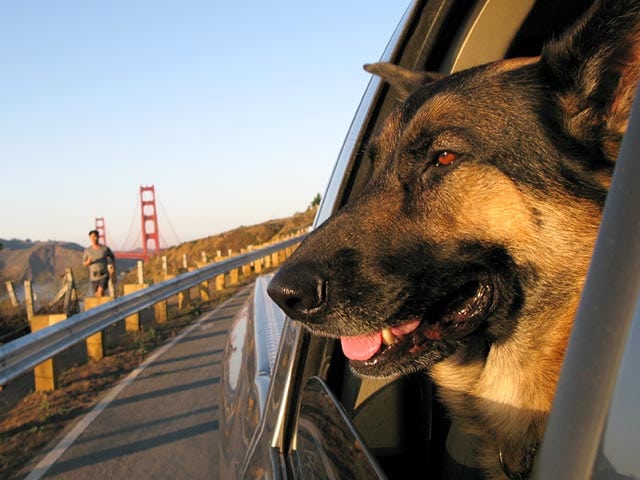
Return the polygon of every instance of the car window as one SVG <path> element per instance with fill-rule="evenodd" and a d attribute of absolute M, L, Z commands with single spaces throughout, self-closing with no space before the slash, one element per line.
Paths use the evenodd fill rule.
<path fill-rule="evenodd" d="M 458 432 L 451 426 L 446 413 L 435 397 L 433 386 L 425 375 L 421 373 L 392 381 L 378 381 L 355 377 L 337 346 L 331 347 L 334 341 L 313 336 L 309 341 L 312 349 L 325 352 L 326 357 L 322 362 L 312 359 L 307 360 L 315 366 L 306 370 L 302 383 L 315 373 L 323 378 L 323 385 L 340 404 L 337 408 L 344 411 L 351 422 L 340 422 L 340 429 L 349 429 L 352 422 L 359 436 L 390 478 L 405 478 L 411 470 L 429 465 L 429 474 L 440 474 L 447 478 L 477 478 L 476 466 L 472 457 L 473 440 Z M 448 72 L 504 57 L 538 54 L 544 41 L 563 29 L 584 10 L 589 0 L 568 0 L 561 4 L 547 0 L 535 2 L 523 1 L 513 12 L 511 0 L 492 0 L 472 2 L 443 1 L 416 2 L 407 12 L 405 33 L 399 31 L 382 58 L 408 68 L 436 70 Z M 368 140 L 374 136 L 389 113 L 397 104 L 396 94 L 374 77 L 368 88 L 345 141 L 316 221 L 316 227 L 356 196 L 366 184 L 373 169 L 365 153 Z M 314 444 L 312 429 L 317 429 L 320 419 L 313 415 L 307 391 L 301 403 L 295 443 L 290 450 L 293 468 L 302 471 L 314 460 L 307 457 L 322 447 Z M 501 24 L 502 35 L 497 36 L 493 27 Z M 483 45 L 483 38 L 490 38 L 490 44 Z"/>

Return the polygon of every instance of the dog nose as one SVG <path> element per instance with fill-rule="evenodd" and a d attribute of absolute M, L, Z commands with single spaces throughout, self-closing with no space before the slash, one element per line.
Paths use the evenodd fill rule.
<path fill-rule="evenodd" d="M 327 281 L 320 276 L 303 269 L 289 269 L 283 266 L 269 283 L 267 290 L 270 296 L 290 318 L 297 320 L 309 320 L 320 311 L 325 304 L 327 296 Z"/>

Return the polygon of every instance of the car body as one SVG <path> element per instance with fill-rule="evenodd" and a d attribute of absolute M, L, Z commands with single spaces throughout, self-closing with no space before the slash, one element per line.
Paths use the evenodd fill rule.
<path fill-rule="evenodd" d="M 289 320 L 265 294 L 270 276 L 259 277 L 251 296 L 231 327 L 223 361 L 222 394 L 220 409 L 220 478 L 305 478 L 405 478 L 417 471 L 425 478 L 480 478 L 475 463 L 465 455 L 473 441 L 458 432 L 433 394 L 433 386 L 425 375 L 419 373 L 393 381 L 359 378 L 352 373 L 335 340 L 311 336 L 297 323 Z M 534 478 L 640 478 L 640 460 L 634 454 L 640 444 L 640 390 L 637 379 L 640 372 L 640 314 L 637 308 L 640 286 L 638 193 L 639 167 L 621 157 L 632 156 L 640 134 L 640 118 L 633 114 L 609 196 L 583 299 L 570 343 L 547 432 L 536 461 Z M 564 29 L 588 7 L 590 1 L 513 0 L 417 0 L 410 5 L 381 58 L 405 67 L 449 73 L 502 58 L 537 55 L 544 41 Z M 314 223 L 317 228 L 361 190 L 371 172 L 363 154 L 365 145 L 397 102 L 386 84 L 372 77 L 350 127 Z"/>

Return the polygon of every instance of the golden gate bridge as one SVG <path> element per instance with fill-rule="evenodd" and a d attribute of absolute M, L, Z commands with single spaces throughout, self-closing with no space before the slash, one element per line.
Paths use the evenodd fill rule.
<path fill-rule="evenodd" d="M 155 189 L 154 185 L 149 186 L 140 186 L 140 217 L 142 248 L 128 250 L 112 248 L 116 258 L 123 259 L 148 260 L 152 255 L 159 254 L 161 250 L 160 241 L 161 236 L 159 231 Z M 104 245 L 108 245 L 106 231 L 106 226 L 104 217 L 95 217 L 95 229 L 99 232 L 100 242 Z M 125 241 L 123 247 L 127 245 L 133 229 L 134 221 L 132 221 L 129 232 Z M 168 223 L 176 237 L 175 231 L 167 218 Z"/>

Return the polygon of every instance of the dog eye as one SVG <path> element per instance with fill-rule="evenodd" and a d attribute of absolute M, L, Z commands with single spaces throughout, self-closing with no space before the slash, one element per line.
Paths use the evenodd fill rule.
<path fill-rule="evenodd" d="M 457 160 L 459 156 L 455 153 L 450 151 L 442 151 L 437 153 L 436 158 L 436 166 L 448 166 L 453 164 Z"/>

